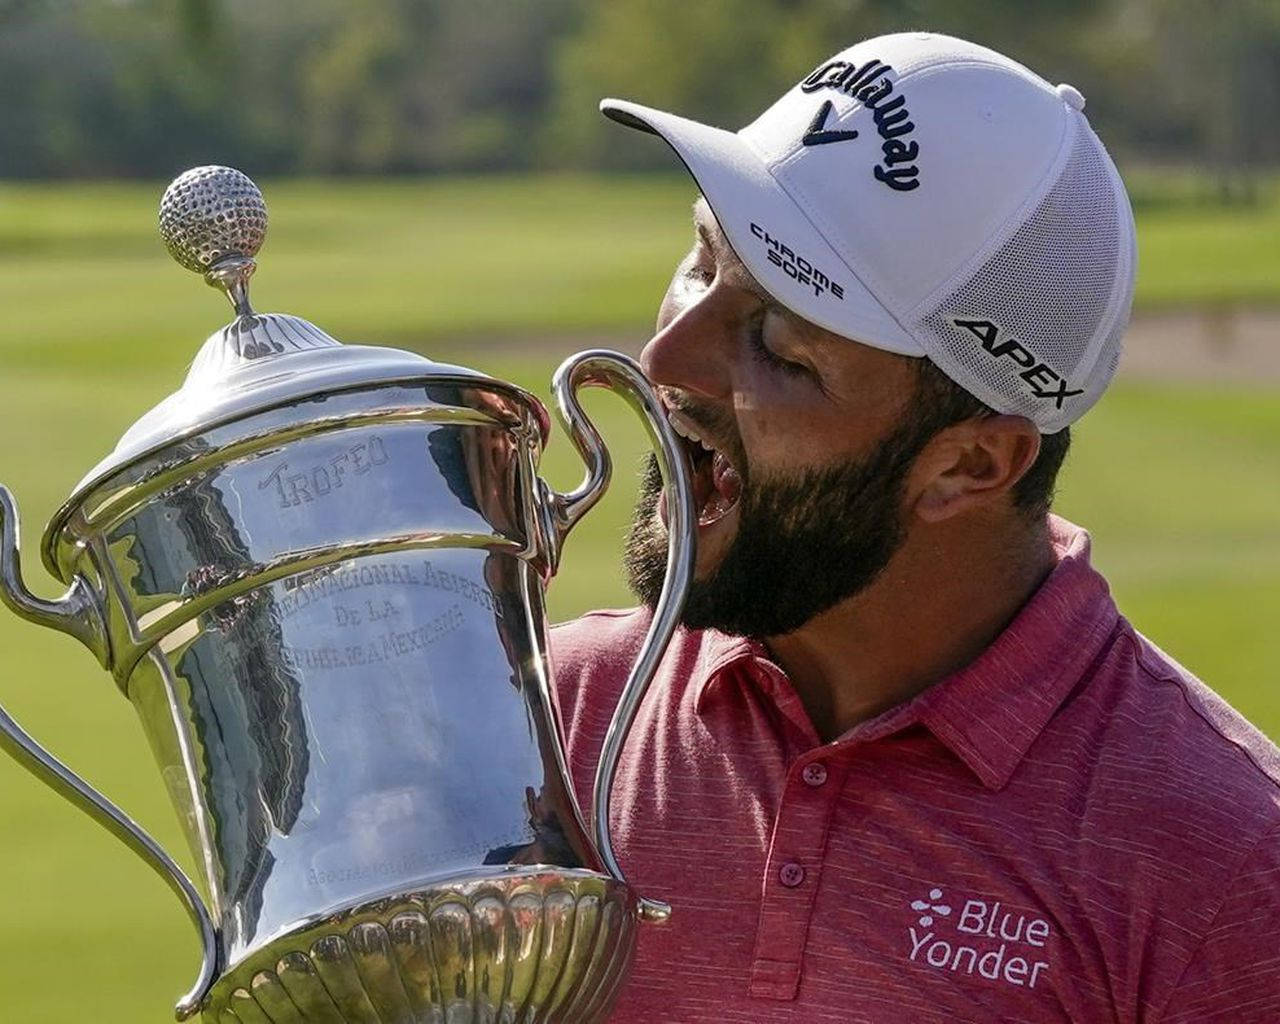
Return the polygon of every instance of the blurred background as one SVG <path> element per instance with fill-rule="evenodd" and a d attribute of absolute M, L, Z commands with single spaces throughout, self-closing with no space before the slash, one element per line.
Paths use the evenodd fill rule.
<path fill-rule="evenodd" d="M 305 316 L 344 341 L 399 345 L 515 380 L 546 399 L 551 370 L 568 353 L 598 344 L 639 351 L 671 270 L 690 240 L 691 186 L 660 142 L 604 123 L 595 110 L 601 95 L 623 95 L 728 127 L 740 127 L 828 55 L 862 37 L 915 27 L 947 31 L 989 44 L 1086 94 L 1091 121 L 1116 158 L 1134 199 L 1141 255 L 1135 317 L 1118 383 L 1080 426 L 1060 490 L 1059 511 L 1092 530 L 1096 555 L 1129 618 L 1276 738 L 1280 728 L 1280 133 L 1280 0 L 616 0 L 314 0 L 302 5 L 239 0 L 0 0 L 0 477 L 24 509 L 26 572 L 38 593 L 56 593 L 36 554 L 43 525 L 81 477 L 139 415 L 177 387 L 200 341 L 230 317 L 225 301 L 166 257 L 155 232 L 155 209 L 167 180 L 196 163 L 231 163 L 264 188 L 272 220 L 253 290 L 256 306 Z M 0 1018 L 24 1024 L 162 1022 L 197 970 L 197 942 L 178 903 L 134 855 L 3 757 L 0 764 Z M 186 867 L 191 863 L 131 707 L 83 649 L 0 614 L 0 700 L 26 727 L 149 827 Z M 590 400 L 621 466 L 611 494 L 574 534 L 550 597 L 555 618 L 629 601 L 616 570 L 644 436 L 619 400 Z M 581 470 L 557 433 L 543 463 L 550 481 L 567 488 Z"/>

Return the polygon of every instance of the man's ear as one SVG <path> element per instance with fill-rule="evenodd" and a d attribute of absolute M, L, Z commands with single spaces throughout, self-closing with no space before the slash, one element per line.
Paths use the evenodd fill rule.
<path fill-rule="evenodd" d="M 981 506 L 989 506 L 1008 494 L 1034 463 L 1040 449 L 1040 432 L 1028 418 L 1014 415 L 994 415 L 964 421 L 940 431 L 928 444 L 917 460 L 913 472 L 917 497 L 913 505 L 914 513 L 927 522 L 939 522 Z"/>

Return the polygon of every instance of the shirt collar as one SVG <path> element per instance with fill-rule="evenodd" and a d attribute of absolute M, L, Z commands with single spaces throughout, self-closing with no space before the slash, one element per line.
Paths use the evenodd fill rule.
<path fill-rule="evenodd" d="M 1113 632 L 1119 616 L 1105 580 L 1090 564 L 1091 541 L 1086 531 L 1054 516 L 1050 527 L 1059 562 L 1009 626 L 971 664 L 918 696 L 920 721 L 968 765 L 989 789 L 1002 788 L 1064 700 L 1093 664 Z"/>
<path fill-rule="evenodd" d="M 1058 517 L 1050 517 L 1052 540 L 1058 560 L 1054 569 L 1002 633 L 971 664 L 934 685 L 910 701 L 856 727 L 848 739 L 881 735 L 920 722 L 962 760 L 989 789 L 1002 789 L 1059 706 L 1100 654 L 1119 617 L 1105 580 L 1090 564 L 1091 541 L 1086 531 Z M 726 676 L 726 669 L 741 661 L 770 661 L 766 647 L 758 641 L 706 631 L 693 680 L 697 710 L 701 711 L 711 687 Z"/>

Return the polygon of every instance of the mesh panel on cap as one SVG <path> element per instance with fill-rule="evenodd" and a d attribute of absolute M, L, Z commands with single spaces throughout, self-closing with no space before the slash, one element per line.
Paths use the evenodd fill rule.
<path fill-rule="evenodd" d="M 1127 317 L 1118 315 L 1117 302 L 1128 298 L 1123 282 L 1131 271 L 1115 177 L 1100 143 L 1088 128 L 1078 123 L 1073 147 L 1056 182 L 1013 235 L 919 324 L 921 341 L 936 364 L 967 390 L 998 411 L 1029 416 L 1045 433 L 1061 429 L 1096 401 L 1114 369 Z M 1034 368 L 1042 363 L 1080 394 L 1060 399 L 1049 396 L 1063 386 L 1048 373 Z M 955 319 L 990 323 L 998 329 L 956 327 Z M 996 350 L 1013 338 L 1018 343 L 999 356 L 983 347 L 983 336 Z"/>

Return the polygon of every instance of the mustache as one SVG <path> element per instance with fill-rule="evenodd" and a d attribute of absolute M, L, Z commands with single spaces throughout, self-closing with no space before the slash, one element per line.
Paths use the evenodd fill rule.
<path fill-rule="evenodd" d="M 714 403 L 692 398 L 675 390 L 662 388 L 662 399 L 668 407 L 678 412 L 695 426 L 699 433 L 709 444 L 728 455 L 735 468 L 745 477 L 746 465 L 745 453 L 735 421 L 730 413 Z"/>

